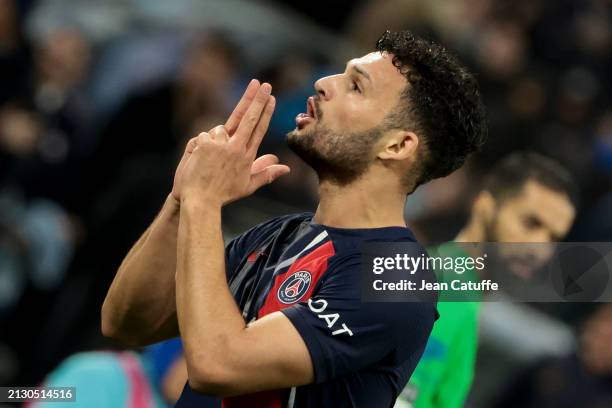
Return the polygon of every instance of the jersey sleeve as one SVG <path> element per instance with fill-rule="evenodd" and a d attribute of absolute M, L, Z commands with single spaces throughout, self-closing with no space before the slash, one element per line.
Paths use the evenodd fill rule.
<path fill-rule="evenodd" d="M 314 369 L 315 383 L 320 383 L 358 371 L 384 359 L 398 365 L 409 359 L 414 359 L 413 367 L 420 358 L 437 314 L 435 304 L 419 302 L 376 302 L 361 303 L 360 272 L 360 254 L 331 261 L 324 279 L 312 298 L 282 310 L 300 333 L 310 353 Z"/>

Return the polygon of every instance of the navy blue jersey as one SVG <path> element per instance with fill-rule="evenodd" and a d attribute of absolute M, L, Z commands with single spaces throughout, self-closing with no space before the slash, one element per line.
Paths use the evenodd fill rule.
<path fill-rule="evenodd" d="M 361 302 L 360 274 L 361 244 L 365 242 L 416 242 L 412 232 L 404 227 L 353 229 L 334 228 L 314 223 L 310 213 L 275 218 L 253 228 L 230 242 L 226 248 L 226 264 L 229 287 L 247 323 L 275 311 L 282 311 L 298 330 L 308 348 L 314 368 L 314 383 L 289 389 L 268 391 L 218 400 L 199 394 L 186 385 L 176 407 L 185 408 L 191 407 L 258 408 L 392 407 L 397 396 L 406 384 L 422 353 L 437 315 L 435 303 L 422 302 L 370 303 Z"/>

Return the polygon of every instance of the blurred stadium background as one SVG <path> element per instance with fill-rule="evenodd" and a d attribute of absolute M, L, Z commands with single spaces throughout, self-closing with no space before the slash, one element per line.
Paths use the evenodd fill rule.
<path fill-rule="evenodd" d="M 220 0 L 0 0 L 0 385 L 37 385 L 61 360 L 78 351 L 116 348 L 100 336 L 99 308 L 120 260 L 158 211 L 171 186 L 174 167 L 186 139 L 223 121 L 247 82 L 253 77 L 271 82 L 279 103 L 262 150 L 276 153 L 293 168 L 291 175 L 227 209 L 225 218 L 227 238 L 269 217 L 292 211 L 313 210 L 316 203 L 316 179 L 285 147 L 284 134 L 294 127 L 294 115 L 302 111 L 315 79 L 343 68 L 346 59 L 369 52 L 384 29 L 407 29 L 437 40 L 455 51 L 478 75 L 489 114 L 490 138 L 484 151 L 454 175 L 420 188 L 409 200 L 405 215 L 421 240 L 429 244 L 452 239 L 465 220 L 470 201 L 487 169 L 509 152 L 529 148 L 560 160 L 575 176 L 581 188 L 581 207 L 568 241 L 612 241 L 612 2 L 608 0 L 348 0 L 299 2 Z M 468 407 L 494 407 L 502 394 L 550 392 L 568 385 L 567 365 L 538 375 L 528 387 L 516 381 L 517 373 L 547 358 L 576 355 L 584 319 L 591 313 L 592 305 L 572 304 L 509 305 L 491 302 L 483 306 L 477 371 Z M 611 390 L 612 352 L 602 352 L 609 368 L 595 377 Z M 612 349 L 612 317 L 602 323 L 608 340 L 607 350 Z"/>

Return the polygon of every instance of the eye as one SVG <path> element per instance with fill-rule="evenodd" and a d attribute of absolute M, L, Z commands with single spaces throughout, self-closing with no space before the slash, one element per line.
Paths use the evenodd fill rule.
<path fill-rule="evenodd" d="M 358 83 L 354 80 L 352 80 L 351 83 L 351 90 L 356 92 L 361 93 L 361 89 L 359 87 Z"/>
<path fill-rule="evenodd" d="M 533 230 L 541 227 L 542 225 L 541 221 L 537 218 L 533 216 L 528 216 L 524 218 L 524 225 L 529 229 Z"/>

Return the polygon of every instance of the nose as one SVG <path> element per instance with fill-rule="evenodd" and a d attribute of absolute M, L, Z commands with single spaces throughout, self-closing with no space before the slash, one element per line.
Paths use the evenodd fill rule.
<path fill-rule="evenodd" d="M 328 76 L 319 79 L 314 83 L 314 87 L 320 100 L 329 100 L 332 96 L 333 87 L 332 84 L 333 76 Z"/>

